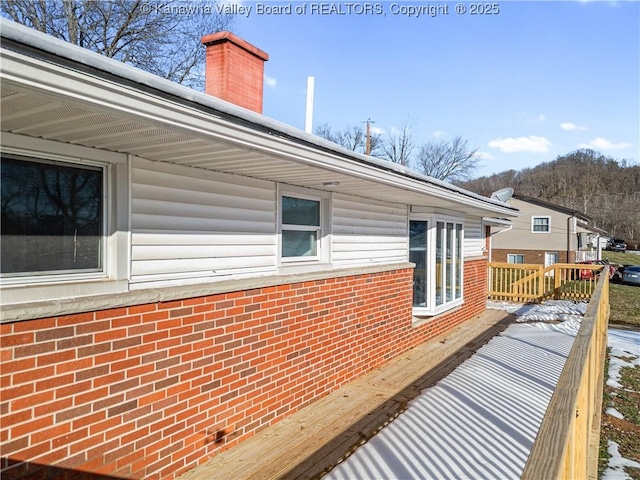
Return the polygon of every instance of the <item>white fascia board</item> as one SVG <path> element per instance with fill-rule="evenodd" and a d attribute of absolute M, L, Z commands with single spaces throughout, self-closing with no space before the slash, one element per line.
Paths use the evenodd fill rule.
<path fill-rule="evenodd" d="M 482 220 L 484 224 L 489 225 L 504 226 L 508 226 L 513 225 L 511 221 L 507 219 L 492 217 L 483 217 Z"/>
<path fill-rule="evenodd" d="M 29 46 L 79 65 L 84 65 L 159 91 L 216 110 L 224 115 L 229 115 L 263 128 L 271 130 L 274 135 L 279 133 L 337 153 L 342 162 L 345 157 L 390 171 L 395 171 L 401 175 L 408 176 L 423 182 L 479 200 L 483 203 L 506 207 L 511 213 L 519 211 L 498 200 L 482 196 L 434 178 L 423 175 L 397 164 L 373 157 L 353 152 L 334 143 L 272 119 L 265 116 L 217 98 L 191 89 L 123 63 L 42 33 L 14 22 L 0 18 L 0 32 L 3 37 L 25 46 Z"/>
<path fill-rule="evenodd" d="M 40 93 L 83 103 L 92 108 L 98 108 L 106 113 L 123 115 L 130 119 L 137 119 L 156 126 L 216 140 L 220 140 L 305 165 L 310 165 L 449 201 L 455 204 L 481 209 L 490 213 L 513 217 L 519 215 L 518 210 L 505 204 L 418 174 L 404 167 L 385 161 L 347 151 L 342 155 L 341 148 L 332 143 L 270 120 L 262 116 L 238 107 L 226 107 L 234 113 L 220 110 L 220 100 L 197 92 L 96 54 L 79 49 L 83 55 L 98 56 L 99 60 L 118 64 L 118 70 L 133 70 L 137 77 L 152 77 L 169 95 L 210 108 L 219 109 L 222 114 L 232 115 L 251 123 L 257 123 L 266 128 L 275 127 L 268 133 L 220 117 L 185 104 L 60 65 L 2 48 L 2 62 L 0 66 L 0 78 L 5 82 Z M 295 136 L 306 143 L 301 144 L 283 136 Z M 327 148 L 337 153 L 326 152 Z"/>

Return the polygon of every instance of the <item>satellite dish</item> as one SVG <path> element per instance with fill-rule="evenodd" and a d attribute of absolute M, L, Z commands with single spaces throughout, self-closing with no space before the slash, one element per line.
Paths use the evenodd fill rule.
<path fill-rule="evenodd" d="M 512 198 L 514 192 L 513 188 L 504 188 L 492 193 L 491 196 L 492 199 L 496 199 L 503 202 L 506 202 Z"/>

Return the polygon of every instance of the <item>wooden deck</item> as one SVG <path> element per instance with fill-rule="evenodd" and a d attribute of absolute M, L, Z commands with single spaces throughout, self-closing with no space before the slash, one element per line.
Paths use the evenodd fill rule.
<path fill-rule="evenodd" d="M 358 446 L 365 442 L 392 419 L 405 410 L 408 402 L 418 396 L 422 390 L 435 384 L 511 323 L 515 317 L 503 311 L 487 310 L 481 315 L 395 358 L 383 366 L 304 408 L 239 445 L 218 455 L 181 476 L 179 480 L 244 479 L 310 479 L 319 478 Z"/>

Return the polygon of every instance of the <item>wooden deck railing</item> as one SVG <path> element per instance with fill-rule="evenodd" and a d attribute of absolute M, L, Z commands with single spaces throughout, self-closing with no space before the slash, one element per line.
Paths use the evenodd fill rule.
<path fill-rule="evenodd" d="M 504 300 L 516 302 L 538 302 L 549 299 L 588 300 L 592 295 L 596 285 L 597 273 L 603 269 L 603 265 L 573 264 L 556 263 L 546 268 L 540 265 L 526 264 L 496 263 L 492 262 L 488 264 L 489 270 L 489 298 L 495 300 Z"/>
<path fill-rule="evenodd" d="M 597 470 L 605 355 L 607 342 L 607 330 L 609 315 L 609 275 L 600 275 L 597 285 L 551 399 L 521 478 L 526 480 L 577 479 L 597 479 Z"/>

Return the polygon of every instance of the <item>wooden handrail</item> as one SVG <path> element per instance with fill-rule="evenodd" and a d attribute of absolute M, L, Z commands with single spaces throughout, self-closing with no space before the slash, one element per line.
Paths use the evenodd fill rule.
<path fill-rule="evenodd" d="M 489 266 L 489 298 L 499 300 L 506 300 L 518 302 L 539 302 L 549 298 L 579 300 L 586 300 L 590 298 L 595 286 L 595 277 L 596 272 L 603 269 L 603 265 L 577 264 L 569 264 L 559 263 L 546 267 L 540 265 L 499 263 L 491 262 Z M 581 271 L 594 271 L 590 278 L 582 278 Z"/>
<path fill-rule="evenodd" d="M 596 288 L 583 319 L 578 333 L 561 374 L 527 461 L 521 478 L 526 480 L 577 479 L 597 479 L 598 446 L 606 348 L 607 330 L 609 315 L 609 275 L 600 275 Z"/>

